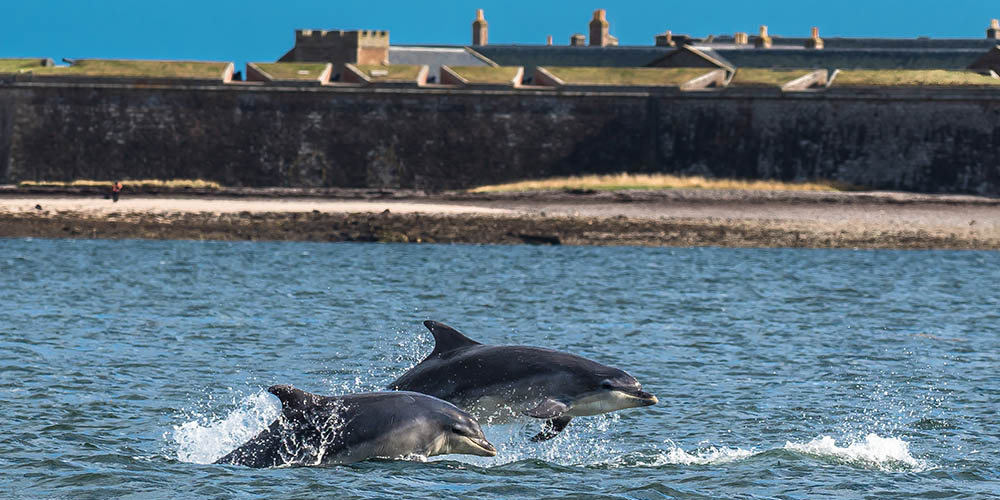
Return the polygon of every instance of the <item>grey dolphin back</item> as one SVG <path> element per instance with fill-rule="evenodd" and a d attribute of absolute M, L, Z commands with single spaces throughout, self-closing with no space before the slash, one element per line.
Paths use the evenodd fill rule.
<path fill-rule="evenodd" d="M 470 346 L 481 345 L 480 343 L 470 339 L 457 330 L 449 326 L 439 322 L 431 320 L 425 320 L 424 325 L 432 334 L 435 340 L 435 348 L 428 357 L 442 355 L 457 349 Z"/>
<path fill-rule="evenodd" d="M 283 411 L 302 411 L 311 406 L 319 402 L 320 397 L 306 392 L 288 385 L 273 385 L 267 389 L 269 393 L 275 395 L 281 402 Z"/>

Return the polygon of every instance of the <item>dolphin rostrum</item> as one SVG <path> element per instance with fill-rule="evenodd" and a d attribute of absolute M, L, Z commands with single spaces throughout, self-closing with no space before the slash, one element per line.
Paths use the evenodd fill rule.
<path fill-rule="evenodd" d="M 435 321 L 424 321 L 435 338 L 435 349 L 422 361 L 389 385 L 388 389 L 420 392 L 446 400 L 467 411 L 486 423 L 507 421 L 520 413 L 546 421 L 542 431 L 532 438 L 533 442 L 552 438 L 565 428 L 573 417 L 595 415 L 628 408 L 652 405 L 658 402 L 655 396 L 642 390 L 638 381 L 628 373 L 573 354 L 529 346 L 496 346 L 484 345 L 470 339 L 455 329 Z"/>
<path fill-rule="evenodd" d="M 453 453 L 495 457 L 496 449 L 486 439 L 477 421 L 451 404 L 428 395 L 409 392 L 375 392 L 332 397 L 319 396 L 285 385 L 275 385 L 267 390 L 282 401 L 282 414 L 265 431 L 214 463 L 262 467 L 291 465 L 345 464 L 372 458 L 403 458 L 415 456 L 427 457 Z"/>

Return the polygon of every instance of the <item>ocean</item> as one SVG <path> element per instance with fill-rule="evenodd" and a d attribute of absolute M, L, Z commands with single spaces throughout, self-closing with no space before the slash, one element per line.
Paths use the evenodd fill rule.
<path fill-rule="evenodd" d="M 617 498 L 1000 498 L 1000 254 L 994 252 L 515 246 L 1 239 L 0 260 L 0 498 Z M 424 319 L 441 320 L 482 343 L 534 345 L 576 353 L 629 372 L 661 400 L 658 405 L 574 420 L 561 436 L 541 444 L 527 441 L 540 427 L 531 419 L 483 428 L 500 453 L 494 458 L 450 455 L 407 461 L 374 460 L 350 465 L 256 469 L 211 464 L 262 429 L 279 414 L 280 404 L 264 388 L 285 383 L 325 396 L 380 389 L 432 351 L 434 341 L 421 324 Z"/>

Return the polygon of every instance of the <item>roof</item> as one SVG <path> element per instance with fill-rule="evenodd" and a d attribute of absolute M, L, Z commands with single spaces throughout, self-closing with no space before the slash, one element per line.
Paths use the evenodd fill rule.
<path fill-rule="evenodd" d="M 760 49 L 745 46 L 740 48 L 713 48 L 697 45 L 697 49 L 716 59 L 728 62 L 735 67 L 764 68 L 785 68 L 866 69 L 965 69 L 982 57 L 988 51 L 984 48 L 974 49 L 836 49 L 826 48 L 819 50 L 800 48 L 782 48 Z"/>
<path fill-rule="evenodd" d="M 413 65 L 417 66 L 428 65 L 430 75 L 436 76 L 440 75 L 440 66 L 445 65 L 452 67 L 487 66 L 493 65 L 486 59 L 467 47 L 417 46 L 405 46 L 391 45 L 389 49 L 389 63 L 395 65 Z"/>
<path fill-rule="evenodd" d="M 996 46 L 999 40 L 984 38 L 967 39 L 929 38 L 862 38 L 824 37 L 820 35 L 826 49 L 900 49 L 919 50 L 930 49 L 945 50 L 968 49 L 984 50 Z M 803 48 L 809 37 L 782 37 L 771 34 L 772 48 Z M 712 48 L 734 48 L 734 38 L 729 35 L 722 35 L 700 41 L 694 45 Z M 751 47 L 757 36 L 750 33 L 749 39 Z"/>

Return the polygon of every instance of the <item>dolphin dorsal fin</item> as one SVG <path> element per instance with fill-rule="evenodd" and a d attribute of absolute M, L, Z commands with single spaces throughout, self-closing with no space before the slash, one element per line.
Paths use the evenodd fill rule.
<path fill-rule="evenodd" d="M 479 342 L 473 341 L 457 330 L 437 321 L 428 320 L 424 322 L 425 327 L 429 329 L 435 340 L 435 347 L 431 356 L 444 354 L 459 348 L 468 346 L 481 345 Z"/>
<path fill-rule="evenodd" d="M 268 388 L 268 392 L 278 397 L 281 402 L 283 410 L 299 410 L 305 407 L 307 401 L 312 395 L 301 390 L 295 388 L 290 385 L 274 385 Z"/>

